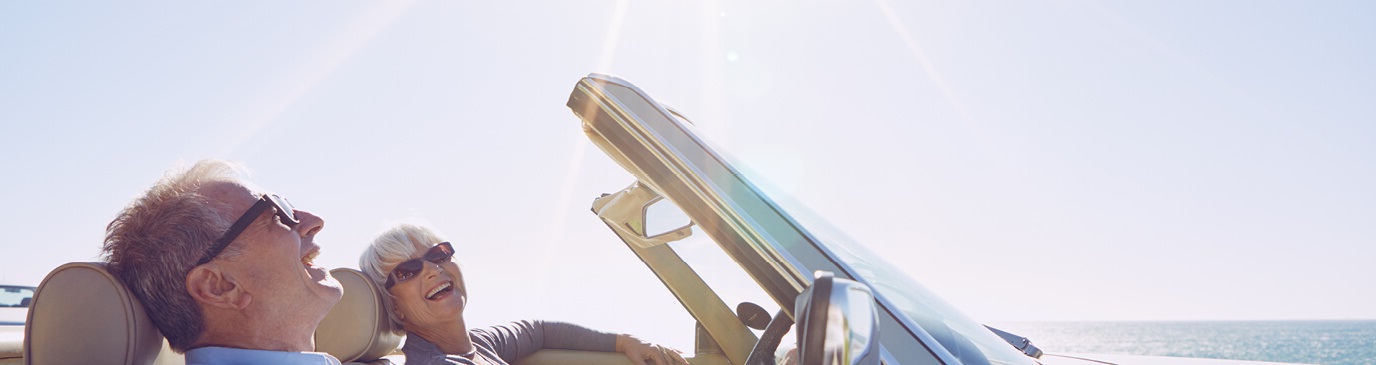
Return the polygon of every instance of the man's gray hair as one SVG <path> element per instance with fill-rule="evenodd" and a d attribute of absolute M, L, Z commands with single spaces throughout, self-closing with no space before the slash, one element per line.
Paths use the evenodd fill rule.
<path fill-rule="evenodd" d="M 383 291 L 380 296 L 392 325 L 392 332 L 403 335 L 405 331 L 403 324 L 396 319 L 394 299 L 390 293 L 384 286 L 391 271 L 400 263 L 410 259 L 417 253 L 426 251 L 432 246 L 442 241 L 437 233 L 428 227 L 412 224 L 400 224 L 379 235 L 365 250 L 359 259 L 359 269 Z"/>
<path fill-rule="evenodd" d="M 186 277 L 196 263 L 228 228 L 231 218 L 226 216 L 229 205 L 209 198 L 199 193 L 198 189 L 206 183 L 236 181 L 245 171 L 240 165 L 218 160 L 203 160 L 182 171 L 172 170 L 141 196 L 124 208 L 108 226 L 102 250 L 111 272 L 118 277 L 144 305 L 151 320 L 168 340 L 172 349 L 184 353 L 205 331 L 205 322 L 197 303 L 186 290 Z M 224 252 L 230 255 L 237 249 Z"/>

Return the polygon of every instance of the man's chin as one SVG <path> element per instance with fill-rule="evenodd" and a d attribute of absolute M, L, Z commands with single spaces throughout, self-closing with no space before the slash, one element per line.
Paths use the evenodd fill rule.
<path fill-rule="evenodd" d="M 333 297 L 332 301 L 337 301 L 342 295 L 342 286 L 339 281 L 330 274 L 327 270 L 322 267 L 316 266 L 306 266 L 305 271 L 311 283 L 319 287 L 317 291 L 323 291 L 329 293 Z"/>

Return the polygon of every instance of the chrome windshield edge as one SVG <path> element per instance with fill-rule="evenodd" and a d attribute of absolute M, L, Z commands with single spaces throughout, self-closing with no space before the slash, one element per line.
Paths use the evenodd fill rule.
<path fill-rule="evenodd" d="M 663 164 L 675 170 L 675 177 L 684 182 L 686 186 L 718 216 L 723 217 L 725 222 L 746 241 L 750 243 L 749 247 L 760 256 L 774 259 L 765 261 L 784 277 L 792 287 L 796 296 L 810 281 L 810 277 L 797 269 L 804 266 L 783 251 L 762 246 L 758 243 L 777 241 L 772 237 L 765 237 L 768 231 L 752 219 L 738 214 L 742 207 L 718 189 L 717 185 L 706 182 L 703 177 L 708 175 L 694 164 L 686 162 L 682 157 L 683 153 L 670 144 L 652 142 L 644 137 L 651 136 L 657 141 L 666 140 L 663 135 L 638 123 L 632 123 L 621 118 L 614 118 L 621 127 L 629 131 L 637 141 L 652 151 Z M 645 97 L 663 117 L 679 129 L 705 152 L 735 176 L 742 176 L 735 168 L 711 148 L 706 148 L 707 144 L 670 114 L 666 109 L 637 86 L 613 76 L 592 74 L 588 78 L 628 88 Z M 585 89 L 597 93 L 614 102 L 608 105 L 622 115 L 636 116 L 617 97 L 607 95 L 601 87 L 590 87 Z M 739 179 L 758 196 L 764 196 L 761 191 L 746 179 Z M 657 183 L 650 181 L 651 185 L 662 191 Z M 780 211 L 776 205 L 770 204 L 773 210 Z M 779 265 L 782 261 L 789 265 Z"/>

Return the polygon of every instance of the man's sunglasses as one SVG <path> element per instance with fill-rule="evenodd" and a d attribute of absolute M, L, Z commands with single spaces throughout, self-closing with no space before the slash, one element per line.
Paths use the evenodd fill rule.
<path fill-rule="evenodd" d="M 424 268 L 424 262 L 427 261 L 438 265 L 447 262 L 452 258 L 454 251 L 449 242 L 441 242 L 433 246 L 421 257 L 408 260 L 401 263 L 394 267 L 389 275 L 384 287 L 388 290 L 396 284 L 410 279 L 419 274 Z"/>
<path fill-rule="evenodd" d="M 274 194 L 263 194 L 259 200 L 246 212 L 235 221 L 225 234 L 220 237 L 206 254 L 196 265 L 200 265 L 210 262 L 232 242 L 267 209 L 273 208 L 283 224 L 294 228 L 300 221 L 295 217 L 294 208 L 286 199 Z"/>

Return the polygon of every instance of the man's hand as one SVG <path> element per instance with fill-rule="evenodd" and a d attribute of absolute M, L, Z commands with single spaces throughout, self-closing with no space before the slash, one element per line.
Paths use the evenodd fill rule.
<path fill-rule="evenodd" d="M 651 344 L 630 335 L 623 334 L 617 336 L 615 346 L 617 351 L 625 354 L 635 365 L 689 365 L 686 359 L 682 357 L 681 353 L 677 350 L 659 345 Z"/>

